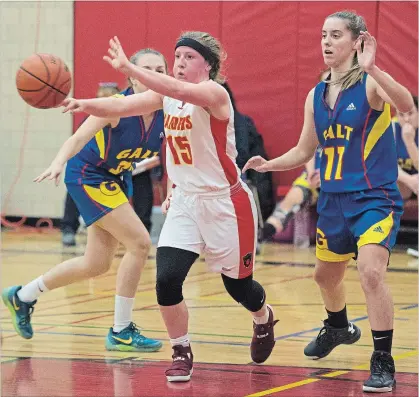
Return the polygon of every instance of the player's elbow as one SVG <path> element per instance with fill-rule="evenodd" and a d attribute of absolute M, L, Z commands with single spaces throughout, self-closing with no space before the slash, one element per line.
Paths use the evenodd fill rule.
<path fill-rule="evenodd" d="M 296 153 L 299 159 L 302 164 L 306 164 L 308 162 L 312 159 L 315 152 L 315 148 L 313 149 L 304 144 L 298 143 L 295 149 L 296 149 Z"/>
<path fill-rule="evenodd" d="M 107 107 L 106 117 L 122 117 L 129 111 L 129 107 L 125 100 L 124 99 L 126 98 L 108 98 L 109 100 L 109 104 Z"/>
<path fill-rule="evenodd" d="M 395 107 L 397 108 L 399 112 L 404 113 L 408 113 L 412 111 L 412 110 L 415 106 L 412 96 L 406 87 L 405 87 L 400 84 L 399 83 L 400 94 L 397 99 L 397 103 L 395 100 L 394 103 Z"/>

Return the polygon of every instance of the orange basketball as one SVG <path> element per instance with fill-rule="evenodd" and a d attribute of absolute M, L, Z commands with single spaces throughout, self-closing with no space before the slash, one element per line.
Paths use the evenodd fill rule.
<path fill-rule="evenodd" d="M 63 61 L 58 57 L 51 54 L 37 54 L 32 55 L 24 60 L 16 74 L 16 85 L 19 93 L 24 101 L 33 107 L 43 109 L 48 109 L 58 106 L 67 96 L 71 89 L 72 81 L 71 73 Z"/>

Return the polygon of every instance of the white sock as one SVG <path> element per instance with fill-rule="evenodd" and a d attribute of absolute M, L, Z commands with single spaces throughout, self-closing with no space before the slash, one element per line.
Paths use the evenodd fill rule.
<path fill-rule="evenodd" d="M 257 317 L 253 315 L 253 319 L 256 324 L 265 324 L 267 323 L 269 319 L 269 315 L 270 313 L 267 307 L 265 315 Z"/>
<path fill-rule="evenodd" d="M 132 314 L 134 302 L 134 298 L 129 298 L 121 296 L 115 295 L 115 304 L 114 319 L 113 332 L 120 332 L 125 328 L 129 326 L 132 321 Z"/>
<path fill-rule="evenodd" d="M 187 347 L 190 345 L 190 341 L 189 336 L 188 334 L 185 335 L 174 339 L 170 339 L 171 346 L 180 345 L 184 346 L 182 347 Z"/>
<path fill-rule="evenodd" d="M 35 301 L 41 294 L 46 292 L 50 290 L 45 286 L 42 275 L 24 286 L 17 292 L 18 298 L 22 301 L 27 303 Z"/>

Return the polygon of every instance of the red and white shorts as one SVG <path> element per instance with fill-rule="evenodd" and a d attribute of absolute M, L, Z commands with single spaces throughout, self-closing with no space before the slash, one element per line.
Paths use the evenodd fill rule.
<path fill-rule="evenodd" d="M 253 195 L 247 186 L 239 181 L 228 193 L 220 194 L 190 194 L 183 191 L 178 187 L 174 187 L 169 210 L 159 238 L 158 247 L 172 247 L 194 252 L 198 254 L 204 253 L 207 264 L 211 271 L 224 274 L 229 277 L 237 279 L 249 276 L 253 271 L 257 238 L 257 211 Z"/>

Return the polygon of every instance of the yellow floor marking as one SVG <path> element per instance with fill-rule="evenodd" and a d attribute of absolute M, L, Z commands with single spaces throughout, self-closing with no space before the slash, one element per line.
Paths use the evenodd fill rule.
<path fill-rule="evenodd" d="M 249 395 L 245 396 L 246 397 L 260 397 L 282 391 L 287 390 L 298 387 L 308 384 L 320 381 L 320 379 L 310 378 L 308 379 L 288 384 L 278 387 L 266 390 Z"/>
<path fill-rule="evenodd" d="M 305 380 L 300 381 L 288 384 L 278 387 L 266 390 L 249 395 L 244 397 L 260 397 L 268 395 L 290 389 L 302 386 L 319 381 L 323 378 L 331 378 L 346 374 L 354 370 L 368 370 L 371 364 L 367 363 L 367 364 L 358 365 L 349 370 L 340 371 L 335 371 L 331 372 L 321 375 L 321 378 L 309 378 Z M 401 354 L 393 356 L 394 361 L 400 360 L 406 358 L 418 355 L 419 351 L 415 350 Z"/>

